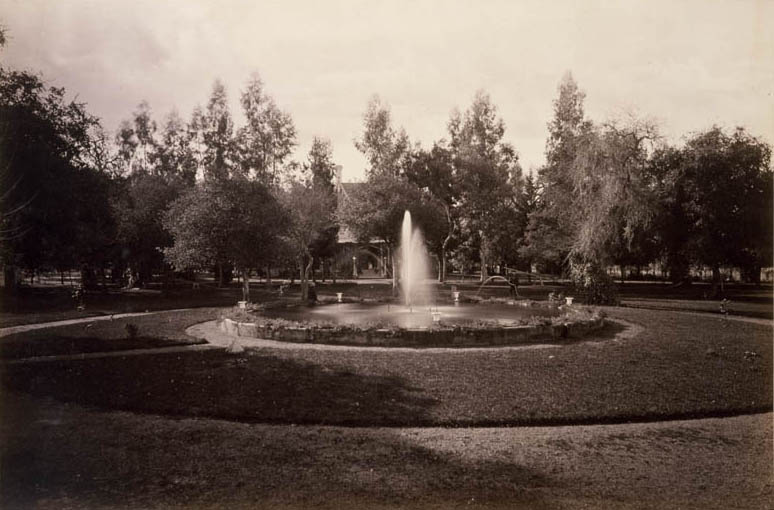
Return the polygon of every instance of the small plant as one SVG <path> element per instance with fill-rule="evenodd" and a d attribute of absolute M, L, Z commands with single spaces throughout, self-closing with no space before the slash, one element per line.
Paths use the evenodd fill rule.
<path fill-rule="evenodd" d="M 127 337 L 131 340 L 135 340 L 138 336 L 139 332 L 139 328 L 136 324 L 132 323 L 126 323 L 125 328 L 127 333 Z"/>
<path fill-rule="evenodd" d="M 72 290 L 71 296 L 74 301 L 76 305 L 76 309 L 79 311 L 84 311 L 85 307 L 83 300 L 84 292 L 83 286 L 79 285 Z"/>

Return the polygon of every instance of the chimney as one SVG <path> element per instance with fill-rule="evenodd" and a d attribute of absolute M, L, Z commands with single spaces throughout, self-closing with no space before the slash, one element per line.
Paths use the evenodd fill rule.
<path fill-rule="evenodd" d="M 342 165 L 335 165 L 334 172 L 334 180 L 335 188 L 337 192 L 341 190 L 341 186 L 342 182 L 341 180 L 342 176 Z"/>

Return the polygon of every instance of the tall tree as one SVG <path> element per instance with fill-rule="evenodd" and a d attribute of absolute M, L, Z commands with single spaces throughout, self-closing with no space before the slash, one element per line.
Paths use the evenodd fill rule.
<path fill-rule="evenodd" d="M 192 122 L 194 128 L 198 133 L 201 145 L 201 162 L 204 178 L 210 180 L 226 179 L 231 176 L 234 164 L 234 140 L 233 136 L 234 126 L 228 105 L 225 87 L 220 80 L 216 80 L 205 110 L 195 110 Z"/>
<path fill-rule="evenodd" d="M 162 215 L 172 201 L 178 197 L 185 187 L 194 185 L 196 167 L 191 150 L 189 136 L 179 116 L 174 111 L 167 117 L 159 137 L 156 123 L 146 102 L 142 102 L 133 115 L 133 119 L 123 122 L 117 136 L 120 159 L 124 165 L 123 177 L 116 180 L 119 190 L 113 200 L 113 209 L 117 224 L 117 240 L 120 247 L 120 265 L 128 265 L 132 275 L 130 283 L 141 285 L 148 282 L 154 274 L 165 269 L 162 249 L 171 245 L 172 239 L 162 224 Z"/>
<path fill-rule="evenodd" d="M 393 127 L 390 109 L 376 94 L 370 99 L 363 117 L 363 134 L 354 141 L 356 148 L 367 157 L 369 165 L 366 171 L 367 176 L 376 175 L 391 175 L 395 176 L 401 174 L 407 161 L 410 147 L 410 143 L 407 135 L 403 129 L 397 130 Z"/>
<path fill-rule="evenodd" d="M 642 232 L 648 229 L 655 214 L 655 197 L 647 170 L 649 153 L 657 139 L 656 128 L 650 123 L 634 119 L 625 124 L 609 123 L 600 128 L 587 130 L 581 138 L 571 170 L 573 197 L 571 222 L 576 225 L 569 257 L 572 279 L 585 295 L 588 303 L 609 304 L 617 301 L 615 290 L 606 272 L 607 266 L 613 262 L 617 254 L 630 247 Z"/>
<path fill-rule="evenodd" d="M 540 196 L 537 184 L 533 175 L 529 173 L 524 180 L 524 184 L 519 202 L 519 212 L 521 224 L 525 226 L 520 239 L 518 252 L 526 270 L 531 271 L 532 266 L 535 256 L 530 246 L 530 238 L 532 234 L 530 230 L 531 224 L 531 219 L 539 209 L 540 205 Z"/>
<path fill-rule="evenodd" d="M 233 264 L 242 276 L 244 301 L 249 301 L 250 293 L 249 281 L 250 271 L 267 263 L 273 254 L 272 249 L 281 234 L 288 226 L 286 213 L 268 188 L 259 182 L 237 179 L 205 181 L 192 188 L 173 203 L 164 217 L 164 224 L 174 239 L 173 245 L 164 250 L 165 257 L 177 270 L 200 269 L 215 265 Z"/>
<path fill-rule="evenodd" d="M 309 179 L 312 187 L 323 190 L 330 196 L 334 213 L 338 207 L 338 197 L 336 196 L 334 179 L 336 170 L 336 166 L 333 160 L 332 146 L 329 140 L 315 136 L 308 157 L 308 163 Z M 332 258 L 336 256 L 338 249 L 338 238 L 339 226 L 335 219 L 316 240 L 312 243 L 311 252 L 315 259 L 322 260 L 323 264 L 323 280 L 326 276 L 326 269 Z"/>
<path fill-rule="evenodd" d="M 572 169 L 583 138 L 593 125 L 585 117 L 583 102 L 586 96 L 578 87 L 571 73 L 567 72 L 563 77 L 558 87 L 558 96 L 553 103 L 553 118 L 548 124 L 549 135 L 545 145 L 546 164 L 539 170 L 537 184 L 540 194 L 539 206 L 530 218 L 526 240 L 527 246 L 522 252 L 530 258 L 538 261 L 546 271 L 566 269 L 566 262 L 572 247 L 574 233 L 577 229 L 572 212 L 575 192 L 572 176 Z"/>
<path fill-rule="evenodd" d="M 706 265 L 712 269 L 715 293 L 719 293 L 720 269 L 723 265 L 741 266 L 750 274 L 759 273 L 761 265 L 771 265 L 772 249 L 772 227 L 771 218 L 772 188 L 771 147 L 739 127 L 731 136 L 717 126 L 688 138 L 679 158 L 669 166 L 662 182 L 668 194 L 673 196 L 667 218 L 677 220 L 666 225 L 665 237 L 673 242 L 669 249 L 688 254 L 693 263 Z M 687 226 L 687 235 L 677 237 L 670 229 L 678 228 L 681 223 Z"/>
<path fill-rule="evenodd" d="M 339 221 L 347 226 L 360 241 L 367 242 L 374 238 L 384 242 L 388 248 L 392 267 L 393 288 L 397 290 L 397 262 L 395 254 L 399 241 L 401 226 L 405 211 L 409 210 L 413 218 L 417 218 L 424 230 L 434 217 L 436 223 L 444 223 L 443 214 L 432 201 L 430 197 L 404 177 L 385 174 L 370 175 L 366 183 L 354 188 L 347 194 L 344 202 L 339 210 Z"/>
<path fill-rule="evenodd" d="M 407 168 L 406 173 L 408 180 L 431 195 L 443 209 L 445 216 L 445 229 L 440 241 L 435 249 L 439 260 L 439 282 L 445 282 L 448 250 L 455 233 L 459 219 L 457 207 L 460 193 L 458 180 L 456 176 L 452 152 L 446 147 L 444 142 L 434 144 L 430 151 L 419 149 L 414 152 L 410 163 Z M 432 239 L 433 235 L 427 238 Z"/>
<path fill-rule="evenodd" d="M 142 173 L 150 174 L 155 172 L 155 161 L 158 145 L 156 134 L 157 126 L 152 117 L 150 106 L 147 102 L 142 101 L 133 114 L 131 121 L 123 121 L 120 125 L 116 135 L 116 141 L 119 156 L 123 163 L 123 174 Z"/>
<path fill-rule="evenodd" d="M 157 172 L 168 180 L 179 180 L 188 185 L 193 185 L 196 178 L 197 164 L 192 143 L 192 135 L 177 111 L 173 110 L 166 118 L 162 128 L 156 154 L 156 160 Z"/>
<path fill-rule="evenodd" d="M 251 76 L 240 98 L 247 124 L 238 130 L 237 136 L 240 158 L 240 167 L 242 174 L 268 184 L 277 184 L 286 161 L 296 144 L 296 129 L 289 114 L 279 109 L 273 98 L 266 94 L 264 84 L 257 73 Z"/>
<path fill-rule="evenodd" d="M 68 268 L 79 264 L 84 270 L 84 283 L 91 284 L 94 265 L 105 264 L 112 227 L 108 204 L 109 177 L 92 167 L 95 141 L 92 137 L 98 127 L 98 121 L 87 112 L 83 104 L 65 100 L 65 89 L 46 86 L 40 77 L 28 73 L 8 70 L 0 67 L 0 193 L 0 250 L 4 264 L 8 269 L 8 284 L 14 285 L 13 266 L 21 266 L 33 270 L 45 267 Z"/>
<path fill-rule="evenodd" d="M 503 215 L 512 212 L 522 185 L 522 176 L 517 154 L 513 147 L 504 141 L 505 126 L 488 94 L 480 90 L 475 96 L 471 105 L 463 116 L 458 112 L 453 113 L 448 126 L 451 138 L 450 142 L 459 185 L 461 217 L 467 224 L 466 228 L 476 233 L 479 240 L 479 253 L 482 282 L 487 278 L 487 265 L 491 262 L 490 257 L 497 250 L 494 244 L 496 235 L 501 226 Z M 519 247 L 512 246 L 514 253 Z"/>
<path fill-rule="evenodd" d="M 291 180 L 287 189 L 281 196 L 281 200 L 290 219 L 288 227 L 285 231 L 284 235 L 296 255 L 300 271 L 301 291 L 301 299 L 305 302 L 308 298 L 308 283 L 315 260 L 314 249 L 328 234 L 335 225 L 336 202 L 333 190 L 322 183 L 315 184 L 312 180 Z"/>

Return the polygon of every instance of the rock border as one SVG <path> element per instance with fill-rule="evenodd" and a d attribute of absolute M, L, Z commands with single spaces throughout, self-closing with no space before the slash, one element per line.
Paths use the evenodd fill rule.
<path fill-rule="evenodd" d="M 239 322 L 228 318 L 218 321 L 218 328 L 225 333 L 240 337 L 267 339 L 292 343 L 392 347 L 473 347 L 519 345 L 539 343 L 548 339 L 554 342 L 568 342 L 582 337 L 603 327 L 605 323 L 603 316 L 557 324 L 547 324 L 477 328 L 471 328 L 462 326 L 450 327 L 407 329 L 382 329 L 360 330 L 339 327 L 311 326 L 274 326 L 251 322 Z"/>

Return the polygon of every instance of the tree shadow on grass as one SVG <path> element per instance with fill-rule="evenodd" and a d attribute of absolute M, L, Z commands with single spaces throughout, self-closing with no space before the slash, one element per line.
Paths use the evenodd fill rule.
<path fill-rule="evenodd" d="M 206 343 L 202 340 L 184 341 L 142 336 L 134 338 L 125 338 L 109 339 L 93 336 L 76 337 L 55 335 L 46 336 L 44 341 L 31 341 L 26 335 L 15 335 L 0 342 L 0 359 L 12 360 L 42 356 L 67 355 L 137 349 L 154 348 Z"/>
<path fill-rule="evenodd" d="M 394 429 L 346 429 L 331 427 L 277 427 L 212 420 L 168 419 L 160 416 L 97 412 L 4 391 L 2 404 L 11 414 L 0 430 L 0 492 L 7 507 L 50 506 L 100 507 L 118 505 L 125 508 L 166 507 L 184 505 L 192 507 L 333 508 L 398 507 L 446 508 L 478 506 L 510 508 L 552 508 L 543 498 L 559 482 L 521 462 L 493 453 L 479 452 L 468 431 L 416 433 Z"/>
<path fill-rule="evenodd" d="M 371 375 L 332 365 L 285 358 L 249 351 L 240 356 L 218 351 L 208 351 L 12 365 L 4 367 L 2 376 L 4 385 L 13 390 L 104 408 L 179 416 L 199 416 L 249 422 L 273 423 L 328 424 L 355 426 L 388 425 L 420 425 L 432 422 L 428 412 L 436 401 L 422 394 L 421 390 L 410 386 L 400 377 Z"/>

